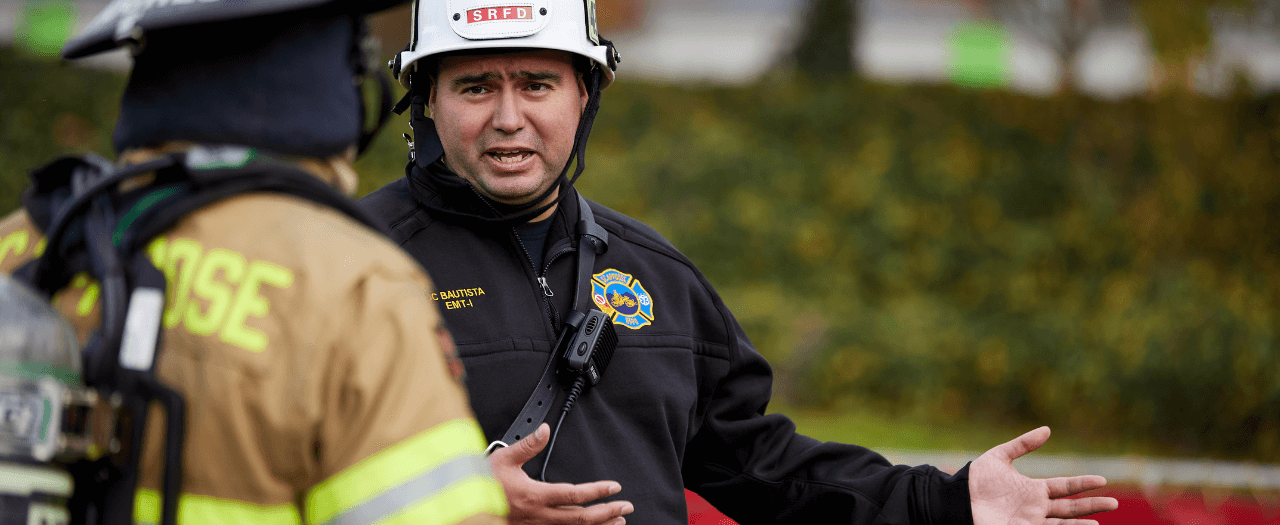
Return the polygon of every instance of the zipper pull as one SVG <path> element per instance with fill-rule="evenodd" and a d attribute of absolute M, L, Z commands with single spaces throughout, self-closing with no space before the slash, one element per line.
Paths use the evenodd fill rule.
<path fill-rule="evenodd" d="M 543 292 L 546 297 L 553 297 L 554 295 L 544 276 L 536 278 L 539 284 L 540 284 Z"/>

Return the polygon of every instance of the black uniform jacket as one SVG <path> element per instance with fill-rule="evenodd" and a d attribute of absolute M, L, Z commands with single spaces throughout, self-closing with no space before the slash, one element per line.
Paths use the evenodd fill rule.
<path fill-rule="evenodd" d="M 595 259 L 594 296 L 617 314 L 618 348 L 598 386 L 586 391 L 562 423 L 547 470 L 547 482 L 619 481 L 623 491 L 615 497 L 635 503 L 628 524 L 687 524 L 684 487 L 696 492 L 739 523 L 884 523 L 971 524 L 966 468 L 952 477 L 932 467 L 892 466 L 881 456 L 862 447 L 819 441 L 796 433 L 793 422 L 781 415 L 763 415 L 771 392 L 772 371 L 699 270 L 652 227 L 592 202 L 596 222 L 609 233 L 608 251 Z M 474 410 L 488 440 L 500 439 L 521 409 L 544 370 L 575 291 L 577 242 L 572 240 L 580 203 L 573 192 L 562 200 L 554 214 L 543 265 L 535 269 L 511 227 L 493 227 L 465 217 L 494 212 L 471 186 L 436 162 L 428 172 L 419 168 L 359 201 L 384 226 L 387 233 L 424 266 L 439 291 L 433 293 L 465 365 L 466 382 Z M 535 480 L 546 453 L 524 465 Z M 559 413 L 559 401 L 546 418 L 553 428 Z"/>

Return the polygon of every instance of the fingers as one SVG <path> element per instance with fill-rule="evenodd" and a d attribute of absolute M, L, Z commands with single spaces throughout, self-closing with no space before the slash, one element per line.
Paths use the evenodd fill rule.
<path fill-rule="evenodd" d="M 1095 513 L 1116 510 L 1119 502 L 1114 498 L 1106 497 L 1086 497 L 1088 498 L 1069 499 L 1063 498 L 1050 501 L 1048 517 L 1055 518 L 1076 518 L 1090 515 Z"/>
<path fill-rule="evenodd" d="M 631 502 L 621 501 L 614 501 L 585 507 L 565 507 L 550 509 L 546 517 L 549 523 L 577 525 L 609 525 L 625 523 L 624 515 L 630 514 L 635 510 Z"/>
<path fill-rule="evenodd" d="M 510 508 L 508 522 L 514 525 L 622 525 L 626 521 L 621 517 L 634 511 L 633 505 L 626 501 L 613 501 L 584 506 L 589 503 L 620 492 L 622 486 L 614 481 L 601 481 L 579 484 L 538 482 L 532 479 L 522 470 L 521 466 L 540 453 L 547 444 L 549 436 L 549 426 L 543 422 L 533 434 L 525 437 L 509 447 L 496 450 L 489 457 L 494 474 L 503 485 Z"/>
<path fill-rule="evenodd" d="M 1057 498 L 1074 495 L 1086 491 L 1102 487 L 1106 485 L 1106 480 L 1104 477 L 1095 475 L 1084 475 L 1080 476 L 1052 478 L 1045 479 L 1048 489 L 1048 494 L 1050 498 Z"/>
<path fill-rule="evenodd" d="M 543 422 L 532 435 L 526 436 L 511 446 L 495 450 L 490 456 L 492 462 L 499 462 L 503 464 L 520 466 L 527 462 L 541 452 L 548 442 L 549 428 L 548 424 Z"/>
<path fill-rule="evenodd" d="M 610 501 L 587 506 L 582 505 L 619 492 L 621 488 L 618 483 L 611 481 L 601 481 L 576 485 L 564 483 L 551 484 L 533 481 L 526 478 L 526 482 L 507 487 L 510 507 L 508 522 L 514 525 L 620 525 L 626 521 L 621 517 L 634 511 L 634 505 L 627 501 Z"/>
<path fill-rule="evenodd" d="M 590 483 L 576 484 L 557 483 L 545 485 L 544 502 L 550 506 L 567 506 L 582 505 L 618 493 L 621 489 L 620 485 L 613 481 L 599 481 Z"/>
<path fill-rule="evenodd" d="M 1099 525 L 1097 521 L 1093 520 L 1063 519 L 1049 518 L 1042 523 L 1045 525 Z"/>
<path fill-rule="evenodd" d="M 1050 435 L 1049 427 L 1043 426 L 1026 433 L 1010 441 L 993 448 L 991 452 L 995 453 L 998 457 L 1008 462 L 1010 462 L 1026 454 L 1037 449 L 1046 442 Z"/>
<path fill-rule="evenodd" d="M 1082 517 L 1101 512 L 1116 510 L 1119 504 L 1117 499 L 1109 497 L 1092 497 L 1069 499 L 1063 496 L 1070 496 L 1105 486 L 1107 480 L 1101 476 L 1092 475 L 1052 478 L 1045 480 L 1050 498 L 1057 498 L 1050 500 L 1047 518 L 1067 518 L 1060 520 L 1047 520 L 1046 523 L 1058 523 L 1062 525 L 1083 525 L 1087 523 L 1094 523 L 1093 520 L 1080 520 L 1068 519 Z"/>

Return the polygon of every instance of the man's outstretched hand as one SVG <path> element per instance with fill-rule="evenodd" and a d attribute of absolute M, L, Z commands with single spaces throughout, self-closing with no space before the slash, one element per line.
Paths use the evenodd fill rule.
<path fill-rule="evenodd" d="M 1035 450 L 1045 443 L 1050 435 L 1049 427 L 1040 427 L 985 452 L 970 467 L 968 480 L 974 525 L 1034 524 L 1059 525 L 1097 525 L 1097 521 L 1078 518 L 1119 508 L 1117 500 L 1109 497 L 1088 497 L 1069 500 L 1065 497 L 1104 486 L 1107 482 L 1102 476 L 1090 475 L 1044 479 L 1032 479 L 1021 474 L 1013 468 L 1012 461 Z"/>
<path fill-rule="evenodd" d="M 632 503 L 625 501 L 614 501 L 585 506 L 589 502 L 618 493 L 622 488 L 615 481 L 601 481 L 579 484 L 540 482 L 529 477 L 522 469 L 522 465 L 540 453 L 547 444 L 550 431 L 547 424 L 543 423 L 532 435 L 527 436 L 509 447 L 497 449 L 489 457 L 490 466 L 506 492 L 510 508 L 508 523 L 512 525 L 622 525 L 626 521 L 621 516 L 631 513 L 634 509 Z"/>

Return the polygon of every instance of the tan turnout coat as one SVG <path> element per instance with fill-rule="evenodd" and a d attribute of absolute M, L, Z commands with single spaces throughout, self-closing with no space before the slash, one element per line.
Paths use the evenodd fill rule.
<path fill-rule="evenodd" d="M 463 389 L 444 357 L 453 350 L 430 296 L 432 284 L 420 267 L 385 238 L 337 211 L 295 197 L 245 193 L 195 211 L 148 245 L 148 254 L 166 276 L 168 285 L 157 371 L 159 379 L 185 396 L 188 414 L 180 522 L 361 523 L 391 514 L 392 521 L 436 523 L 499 523 L 506 512 L 505 498 L 480 454 L 484 444 Z M 141 484 L 134 513 L 139 523 L 158 519 L 163 417 L 153 409 L 144 448 Z M 43 250 L 42 235 L 21 209 L 0 221 L 0 271 L 10 273 Z M 53 302 L 71 322 L 83 343 L 99 322 L 97 283 L 80 275 Z M 331 184 L 338 182 L 332 170 L 314 170 Z M 408 493 L 410 504 L 393 503 Z"/>

